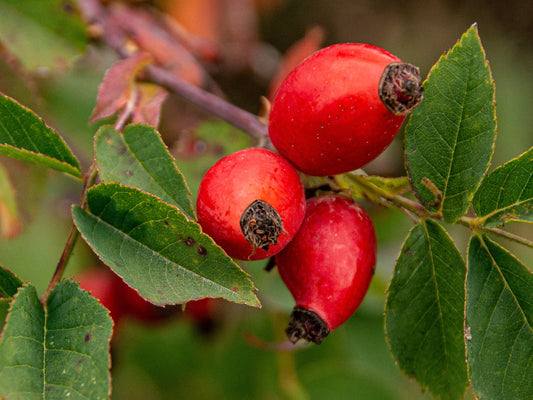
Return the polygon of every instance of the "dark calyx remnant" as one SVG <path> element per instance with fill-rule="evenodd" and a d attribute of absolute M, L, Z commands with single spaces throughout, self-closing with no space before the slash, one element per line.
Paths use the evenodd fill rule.
<path fill-rule="evenodd" d="M 247 241 L 251 243 L 254 248 L 260 248 L 268 252 L 270 245 L 276 245 L 279 237 L 284 230 L 281 215 L 267 202 L 259 199 L 252 202 L 244 211 L 241 216 L 240 225 L 243 234 Z"/>
<path fill-rule="evenodd" d="M 319 345 L 329 333 L 329 329 L 326 323 L 313 311 L 296 305 L 291 313 L 289 325 L 285 332 L 292 343 L 296 343 L 299 339 L 303 339 L 309 342 L 313 342 Z"/>
<path fill-rule="evenodd" d="M 385 69 L 382 75 L 379 85 L 379 96 L 386 108 L 395 115 L 400 116 L 407 114 L 419 105 L 423 97 L 422 93 L 423 91 L 419 68 L 409 63 L 391 63 Z"/>

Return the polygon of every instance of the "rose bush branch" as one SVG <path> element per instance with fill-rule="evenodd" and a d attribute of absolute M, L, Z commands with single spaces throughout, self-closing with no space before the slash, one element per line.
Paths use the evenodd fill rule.
<path fill-rule="evenodd" d="M 430 219 L 443 220 L 442 214 L 433 212 L 428 210 L 421 204 L 417 202 L 400 195 L 390 193 L 369 182 L 363 175 L 349 173 L 344 175 L 349 184 L 356 185 L 363 193 L 366 199 L 374 203 L 387 207 L 394 207 L 399 209 L 407 215 L 411 220 L 415 216 L 420 219 Z M 486 227 L 482 225 L 486 218 L 464 216 L 457 221 L 457 223 L 473 230 L 485 233 L 491 233 L 531 248 L 533 248 L 533 241 L 530 240 L 497 227 Z M 347 189 L 347 183 L 342 177 L 338 176 L 335 180 L 336 185 Z"/>
<path fill-rule="evenodd" d="M 142 79 L 149 82 L 154 83 L 178 95 L 240 129 L 257 139 L 262 147 L 271 147 L 267 127 L 257 116 L 241 108 L 234 105 L 220 97 L 180 78 L 162 67 L 152 64 L 145 69 Z M 128 47 L 128 27 L 120 26 L 121 20 L 116 18 L 110 24 L 108 10 L 95 0 L 80 0 L 80 4 L 84 18 L 94 27 L 99 27 L 92 29 L 98 32 L 98 38 L 110 47 L 122 58 L 127 58 L 132 54 L 132 50 Z"/>
<path fill-rule="evenodd" d="M 189 83 L 179 78 L 160 67 L 152 65 L 146 68 L 146 72 L 145 79 L 162 87 L 182 97 L 249 134 L 260 141 L 263 147 L 270 147 L 269 143 L 267 126 L 259 120 L 257 116 L 242 109 L 211 93 Z"/>

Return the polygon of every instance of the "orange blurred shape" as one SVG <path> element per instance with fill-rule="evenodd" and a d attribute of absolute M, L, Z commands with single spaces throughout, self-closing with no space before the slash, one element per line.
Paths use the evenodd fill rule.
<path fill-rule="evenodd" d="M 164 0 L 162 6 L 165 11 L 179 22 L 185 30 L 191 33 L 216 42 L 220 41 L 219 16 L 223 12 L 224 0 L 186 0 L 182 1 L 170 0 Z"/>
<path fill-rule="evenodd" d="M 17 215 L 6 204 L 6 203 L 0 200 L 0 239 L 12 239 L 16 237 L 20 234 L 22 227 L 19 219 Z"/>

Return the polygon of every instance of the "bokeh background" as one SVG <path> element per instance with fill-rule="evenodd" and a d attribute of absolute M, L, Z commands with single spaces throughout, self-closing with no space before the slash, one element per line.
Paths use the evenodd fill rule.
<path fill-rule="evenodd" d="M 429 399 L 433 397 L 398 370 L 388 349 L 383 327 L 385 293 L 399 250 L 412 224 L 402 213 L 363 203 L 375 221 L 379 244 L 377 272 L 368 296 L 354 316 L 319 346 L 300 346 L 288 352 L 271 351 L 269 344 L 284 341 L 283 333 L 293 302 L 275 270 L 266 273 L 264 262 L 242 263 L 256 284 L 263 309 L 255 309 L 216 301 L 197 319 L 177 310 L 172 317 L 154 324 L 126 318 L 115 333 L 112 344 L 113 399 L 330 399 L 397 400 Z M 216 44 L 221 58 L 205 67 L 220 93 L 239 106 L 254 113 L 261 112 L 261 96 L 271 96 L 272 83 L 287 52 L 302 38 L 309 48 L 341 42 L 365 42 L 375 44 L 420 67 L 423 77 L 472 24 L 476 22 L 496 84 L 498 135 L 491 169 L 529 149 L 533 143 L 533 42 L 533 2 L 466 0 L 389 1 L 377 0 L 158 0 L 129 2 L 131 6 L 153 7 L 173 18 L 187 30 Z M 36 111 L 52 126 L 56 128 L 73 149 L 85 169 L 93 159 L 92 138 L 99 124 L 88 124 L 102 76 L 116 58 L 110 51 L 95 43 L 69 65 L 25 71 L 3 46 L 0 59 L 0 90 Z M 71 226 L 70 207 L 79 201 L 81 183 L 66 176 L 0 157 L 15 187 L 21 222 L 21 232 L 16 238 L 0 240 L 0 264 L 34 283 L 42 293 L 50 280 Z M 190 186 L 193 197 L 205 170 L 224 154 L 253 144 L 246 135 L 178 97 L 170 95 L 164 106 L 159 129 Z M 401 133 L 385 152 L 364 169 L 369 173 L 387 176 L 404 176 Z M 80 239 L 66 273 L 70 276 L 101 263 Z M 460 251 L 465 252 L 469 232 L 465 228 L 448 227 Z M 533 264 L 532 250 L 510 243 L 505 243 L 530 269 Z M 531 238 L 529 227 L 516 225 L 509 229 Z"/>

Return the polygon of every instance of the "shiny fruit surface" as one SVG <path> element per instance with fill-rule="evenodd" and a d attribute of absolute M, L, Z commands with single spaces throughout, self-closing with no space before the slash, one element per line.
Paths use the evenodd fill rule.
<path fill-rule="evenodd" d="M 341 325 L 356 311 L 366 294 L 373 274 L 376 262 L 376 238 L 373 223 L 363 208 L 349 198 L 338 195 L 330 194 L 312 198 L 308 201 L 305 219 L 298 233 L 285 249 L 275 257 L 280 276 L 295 299 L 296 306 L 293 312 L 291 323 L 287 332 L 292 342 L 301 338 L 320 343 L 324 336 Z M 314 327 L 315 320 L 323 322 L 325 326 Z"/>
<path fill-rule="evenodd" d="M 324 176 L 343 173 L 360 168 L 381 154 L 392 141 L 400 129 L 407 113 L 419 104 L 422 98 L 421 80 L 418 69 L 410 64 L 402 63 L 400 59 L 384 49 L 367 44 L 355 43 L 345 43 L 330 46 L 315 52 L 299 64 L 287 77 L 281 85 L 273 101 L 269 119 L 269 134 L 272 142 L 281 155 L 289 160 L 301 171 L 309 175 Z"/>
<path fill-rule="evenodd" d="M 197 201 L 197 211 L 198 221 L 204 232 L 211 236 L 231 257 L 243 260 L 255 260 L 267 258 L 279 252 L 292 238 L 299 228 L 305 214 L 305 197 L 303 187 L 297 172 L 291 164 L 279 155 L 269 150 L 258 148 L 249 148 L 231 154 L 223 158 L 211 167 L 202 179 L 199 189 Z"/>

